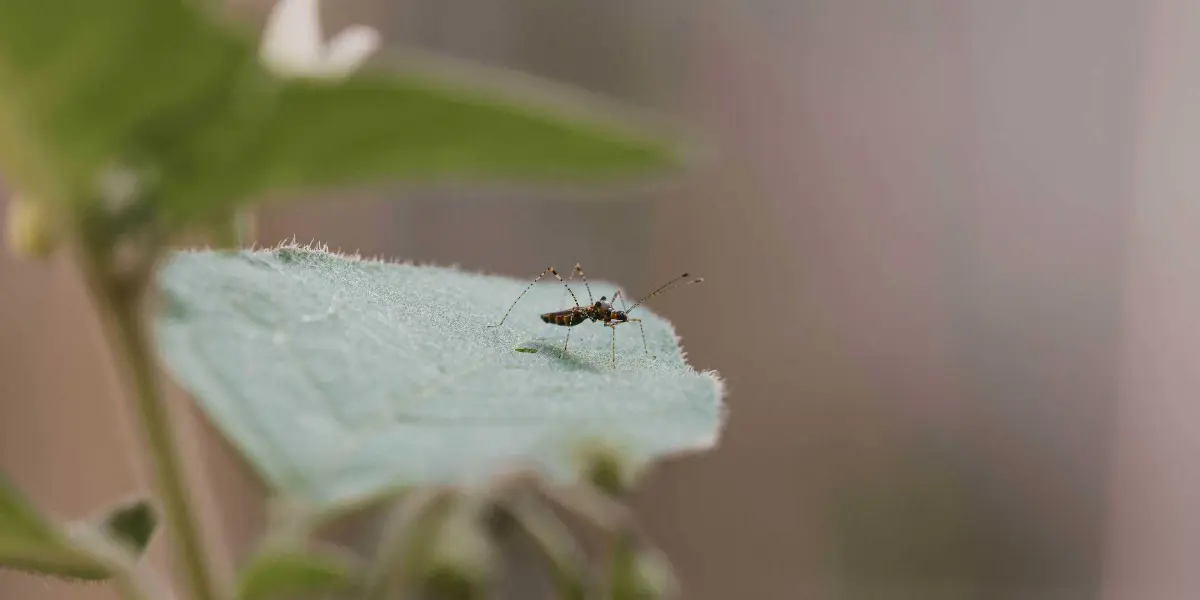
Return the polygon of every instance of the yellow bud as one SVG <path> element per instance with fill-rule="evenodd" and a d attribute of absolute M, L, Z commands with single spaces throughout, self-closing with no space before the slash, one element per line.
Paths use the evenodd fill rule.
<path fill-rule="evenodd" d="M 46 258 L 58 247 L 60 238 L 48 209 L 44 204 L 19 196 L 14 196 L 10 201 L 7 208 L 6 229 L 6 236 L 10 249 L 17 255 L 36 258 Z"/>

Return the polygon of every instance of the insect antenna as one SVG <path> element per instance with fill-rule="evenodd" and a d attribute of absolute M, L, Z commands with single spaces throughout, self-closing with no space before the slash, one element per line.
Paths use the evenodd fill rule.
<path fill-rule="evenodd" d="M 697 278 L 684 282 L 684 280 L 690 277 L 690 273 L 685 273 L 680 276 L 670 281 L 637 301 L 625 311 L 627 314 L 644 302 L 649 299 L 665 292 L 680 284 L 681 282 L 689 284 L 703 282 L 704 278 Z"/>

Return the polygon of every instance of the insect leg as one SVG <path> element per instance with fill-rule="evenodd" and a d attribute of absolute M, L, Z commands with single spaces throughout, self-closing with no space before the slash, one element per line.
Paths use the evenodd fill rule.
<path fill-rule="evenodd" d="M 565 356 L 567 351 L 567 347 L 569 342 L 570 333 L 572 328 L 568 327 L 567 330 L 567 335 L 565 341 L 564 340 L 563 355 Z"/>
<path fill-rule="evenodd" d="M 589 297 L 589 305 L 594 303 L 594 298 L 591 291 L 588 283 L 581 267 L 580 263 L 576 263 L 575 267 L 570 279 L 573 279 L 576 274 L 580 276 L 587 290 Z"/>
<path fill-rule="evenodd" d="M 644 326 L 641 319 L 637 318 L 628 318 L 628 322 L 637 322 L 639 325 L 643 339 L 644 349 L 647 355 L 649 355 L 647 339 L 644 330 Z M 614 295 L 613 300 L 620 298 L 624 313 L 627 312 L 625 300 L 622 296 L 619 289 Z"/>
<path fill-rule="evenodd" d="M 590 286 L 587 281 L 581 268 L 580 263 L 576 263 L 572 273 L 566 280 L 568 284 L 573 281 L 576 275 L 580 276 L 588 292 L 589 298 L 588 306 L 594 303 L 594 298 L 590 290 Z"/>
<path fill-rule="evenodd" d="M 610 327 L 612 330 L 612 366 L 615 370 L 615 328 L 616 330 L 615 324 L 611 323 L 605 323 L 605 327 Z"/>
<path fill-rule="evenodd" d="M 545 270 L 526 287 L 509 308 L 500 322 L 494 325 L 488 327 L 497 327 L 503 324 L 519 300 L 541 279 L 548 273 L 553 273 L 558 280 L 566 286 L 572 297 L 577 308 L 579 306 L 578 301 L 574 294 L 563 280 L 553 266 L 550 266 Z"/>

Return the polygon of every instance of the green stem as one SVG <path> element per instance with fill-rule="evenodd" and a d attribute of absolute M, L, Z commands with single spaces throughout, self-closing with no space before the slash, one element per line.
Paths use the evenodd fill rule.
<path fill-rule="evenodd" d="M 134 396 L 134 406 L 150 457 L 169 534 L 176 542 L 176 557 L 183 572 L 192 600 L 219 600 L 200 532 L 196 513 L 186 488 L 183 463 L 175 438 L 168 407 L 159 385 L 155 360 L 141 310 L 144 287 L 142 277 L 123 279 L 111 271 L 101 262 L 91 264 L 90 280 L 102 309 L 106 314 L 116 353 L 126 368 Z"/>

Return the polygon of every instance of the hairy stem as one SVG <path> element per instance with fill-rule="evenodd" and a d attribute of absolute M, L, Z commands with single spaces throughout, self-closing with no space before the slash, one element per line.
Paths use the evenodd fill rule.
<path fill-rule="evenodd" d="M 169 535 L 174 539 L 176 556 L 192 600 L 219 600 L 198 524 L 197 515 L 186 487 L 182 458 L 176 442 L 168 407 L 158 381 L 156 363 L 141 310 L 147 276 L 122 277 L 105 261 L 93 256 L 88 269 L 89 282 L 105 317 L 115 353 L 126 369 L 139 425 L 149 454 Z"/>

